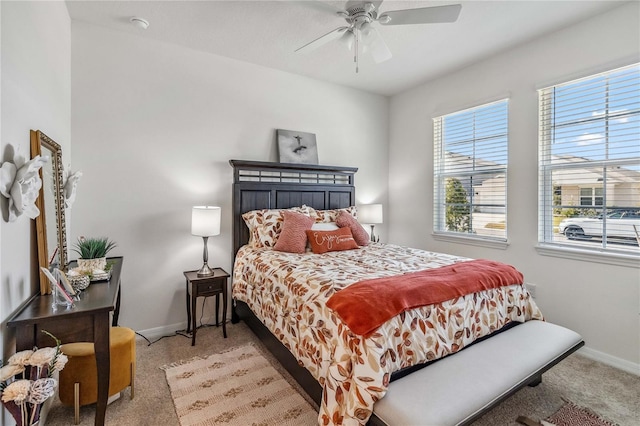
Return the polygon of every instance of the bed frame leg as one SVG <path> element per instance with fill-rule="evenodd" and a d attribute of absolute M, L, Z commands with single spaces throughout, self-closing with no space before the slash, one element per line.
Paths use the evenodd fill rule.
<path fill-rule="evenodd" d="M 534 377 L 531 382 L 528 383 L 528 386 L 531 387 L 535 387 L 542 383 L 542 376 L 541 374 L 539 375 Z"/>
<path fill-rule="evenodd" d="M 236 311 L 236 305 L 234 300 L 232 303 L 231 322 L 233 324 L 237 324 L 239 321 L 240 323 L 240 318 Z"/>

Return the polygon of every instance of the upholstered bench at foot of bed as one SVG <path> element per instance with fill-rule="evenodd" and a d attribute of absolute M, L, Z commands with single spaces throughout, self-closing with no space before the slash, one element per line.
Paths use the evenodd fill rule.
<path fill-rule="evenodd" d="M 436 362 L 429 366 L 391 383 L 385 396 L 374 405 L 374 412 L 377 418 L 372 423 L 379 419 L 386 425 L 458 425 L 470 423 L 524 386 L 540 384 L 542 373 L 582 346 L 584 342 L 579 334 L 554 324 L 535 320 L 521 324 Z"/>

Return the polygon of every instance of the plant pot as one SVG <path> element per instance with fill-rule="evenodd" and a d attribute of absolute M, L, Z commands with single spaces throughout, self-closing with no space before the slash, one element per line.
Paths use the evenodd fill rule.
<path fill-rule="evenodd" d="M 106 256 L 101 258 L 89 259 L 81 259 L 83 258 L 77 259 L 78 267 L 83 270 L 94 271 L 92 270 L 98 269 L 104 271 L 106 267 Z"/>

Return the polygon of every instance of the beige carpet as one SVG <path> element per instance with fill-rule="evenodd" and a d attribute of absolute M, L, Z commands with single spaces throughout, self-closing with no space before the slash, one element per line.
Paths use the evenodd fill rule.
<path fill-rule="evenodd" d="M 212 424 L 222 424 L 230 426 L 259 425 L 295 425 L 313 424 L 317 418 L 317 412 L 271 365 L 269 361 L 259 353 L 253 345 L 246 345 L 241 347 L 212 355 L 206 358 L 198 357 L 188 361 L 179 362 L 162 367 L 165 372 L 178 418 L 181 426 L 198 426 Z"/>
<path fill-rule="evenodd" d="M 574 354 L 567 358 L 543 375 L 543 382 L 535 388 L 525 387 L 475 422 L 473 426 L 521 426 L 515 420 L 520 414 L 535 419 L 545 419 L 558 410 L 564 403 L 565 398 L 583 407 L 588 407 L 605 418 L 623 426 L 640 426 L 640 377 Z M 191 346 L 191 339 L 178 335 L 164 338 L 149 345 L 143 338 L 137 337 L 137 362 L 135 399 L 129 400 L 129 390 L 123 391 L 123 397 L 109 405 L 106 415 L 108 426 L 175 426 L 179 423 L 164 372 L 159 367 L 166 364 L 199 356 L 204 357 L 253 342 L 257 350 L 265 356 L 286 380 L 293 380 L 273 358 L 244 323 L 227 325 L 228 339 L 223 339 L 221 328 L 207 327 L 198 330 L 196 346 Z M 73 408 L 64 406 L 56 399 L 45 423 L 49 426 L 67 426 L 73 424 Z M 95 405 L 88 405 L 80 409 L 80 425 L 85 426 L 94 425 Z M 294 388 L 298 388 L 296 383 L 292 381 Z M 317 425 L 315 421 L 309 425 Z"/>

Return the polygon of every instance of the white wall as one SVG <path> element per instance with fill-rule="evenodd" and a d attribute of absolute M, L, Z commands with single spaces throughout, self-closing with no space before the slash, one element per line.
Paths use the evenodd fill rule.
<path fill-rule="evenodd" d="M 633 2 L 608 13 L 516 48 L 393 97 L 390 108 L 389 216 L 390 220 L 389 239 L 396 243 L 477 258 L 492 258 L 512 263 L 524 273 L 526 281 L 537 284 L 537 301 L 548 320 L 574 329 L 582 335 L 591 354 L 630 370 L 640 371 L 640 345 L 639 300 L 640 274 L 638 269 L 557 258 L 539 255 L 534 248 L 537 243 L 537 88 L 638 61 L 640 50 L 640 3 Z M 432 237 L 433 215 L 433 140 L 431 119 L 435 116 L 495 100 L 509 96 L 509 130 L 510 134 L 508 212 L 510 245 L 506 250 L 494 249 L 437 241 Z"/>
<path fill-rule="evenodd" d="M 61 145 L 65 161 L 70 157 L 70 90 L 71 38 L 70 19 L 64 2 L 0 2 L 1 44 L 1 69 L 0 148 L 0 162 L 12 159 L 15 152 L 30 158 L 30 129 L 40 129 Z M 33 294 L 39 291 L 34 221 L 22 215 L 14 222 L 8 223 L 0 219 L 0 251 L 2 255 L 0 262 L 0 316 L 2 335 L 0 342 L 2 350 L 1 358 L 5 359 L 14 352 L 13 332 L 7 329 L 6 322 L 18 307 Z M 13 424 L 10 415 L 6 414 L 4 419 L 0 418 L 0 424 Z"/>
<path fill-rule="evenodd" d="M 202 238 L 190 236 L 191 206 L 203 204 L 219 205 L 223 208 L 221 235 L 209 239 L 209 264 L 222 267 L 231 273 L 232 261 L 231 197 L 232 169 L 228 163 L 230 159 L 276 161 L 275 128 L 290 129 L 316 133 L 320 164 L 360 167 L 356 180 L 359 202 L 377 201 L 386 203 L 388 138 L 388 99 L 383 97 L 253 65 L 74 21 L 72 25 L 72 124 L 74 159 L 73 168 L 84 172 L 73 209 L 71 244 L 80 236 L 107 236 L 119 243 L 113 254 L 125 256 L 122 280 L 123 290 L 121 323 L 149 334 L 168 332 L 184 327 L 186 320 L 184 271 L 198 269 L 202 263 Z M 213 311 L 206 307 L 205 318 Z"/>

